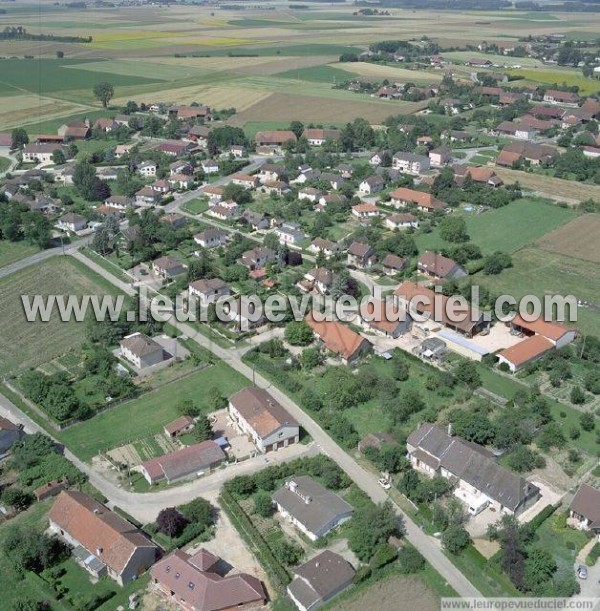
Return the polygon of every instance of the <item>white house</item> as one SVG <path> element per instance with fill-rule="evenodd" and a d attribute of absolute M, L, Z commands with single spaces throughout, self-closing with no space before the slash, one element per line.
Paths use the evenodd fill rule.
<path fill-rule="evenodd" d="M 138 167 L 138 172 L 141 176 L 146 177 L 152 177 L 156 176 L 157 166 L 155 162 L 151 161 L 143 161 Z"/>
<path fill-rule="evenodd" d="M 293 417 L 266 390 L 255 387 L 246 387 L 230 397 L 228 410 L 230 416 L 241 431 L 252 439 L 259 452 L 264 453 L 282 448 L 294 443 L 298 443 L 300 427 Z"/>
<path fill-rule="evenodd" d="M 162 346 L 148 336 L 140 332 L 136 332 L 123 338 L 120 343 L 120 355 L 134 365 L 138 369 L 158 364 L 165 359 L 165 354 Z"/>

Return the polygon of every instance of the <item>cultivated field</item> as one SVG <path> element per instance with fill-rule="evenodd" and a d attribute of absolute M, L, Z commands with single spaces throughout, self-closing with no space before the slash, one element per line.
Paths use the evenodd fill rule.
<path fill-rule="evenodd" d="M 531 173 L 506 168 L 496 167 L 493 169 L 505 182 L 510 183 L 519 182 L 521 186 L 525 188 L 554 199 L 563 200 L 567 202 L 576 203 L 588 199 L 592 199 L 600 201 L 600 186 L 588 184 Z"/>
<path fill-rule="evenodd" d="M 366 609 L 376 609 L 380 611 L 413 611 L 417 609 L 421 611 L 437 611 L 439 607 L 439 600 L 425 584 L 418 578 L 397 575 L 380 581 L 363 590 L 357 595 L 345 597 L 343 601 L 332 607 L 336 611 L 362 611 Z"/>
<path fill-rule="evenodd" d="M 579 217 L 542 237 L 537 244 L 543 250 L 595 263 L 600 263 L 600 214 L 587 214 Z"/>
<path fill-rule="evenodd" d="M 63 295 L 115 294 L 115 289 L 101 278 L 69 257 L 54 257 L 40 264 L 29 267 L 0 280 L 0 343 L 3 347 L 0 353 L 0 376 L 9 374 L 25 368 L 41 365 L 72 349 L 80 347 L 84 340 L 83 328 L 85 323 L 69 322 L 61 322 L 55 314 L 49 322 L 27 322 L 22 306 L 21 295 Z"/>
<path fill-rule="evenodd" d="M 442 79 L 442 75 L 439 71 L 428 71 L 410 70 L 393 66 L 383 65 L 364 62 L 353 62 L 351 63 L 337 63 L 333 65 L 340 69 L 346 71 L 376 80 L 381 80 L 386 79 L 396 82 L 413 82 L 417 84 L 424 84 L 437 82 Z"/>

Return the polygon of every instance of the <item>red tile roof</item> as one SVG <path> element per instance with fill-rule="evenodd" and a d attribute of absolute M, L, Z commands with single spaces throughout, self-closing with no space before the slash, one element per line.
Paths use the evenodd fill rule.
<path fill-rule="evenodd" d="M 359 349 L 365 342 L 369 344 L 368 340 L 353 331 L 348 327 L 337 321 L 316 321 L 311 312 L 305 319 L 308 324 L 324 343 L 327 349 L 339 355 L 348 361 Z"/>
<path fill-rule="evenodd" d="M 518 313 L 510 323 L 554 341 L 557 341 L 563 337 L 569 330 L 565 325 L 557 322 L 547 322 L 541 319 L 539 319 L 531 322 L 525 321 Z"/>
<path fill-rule="evenodd" d="M 498 354 L 511 363 L 518 367 L 525 364 L 530 361 L 535 359 L 554 348 L 554 345 L 547 339 L 540 335 L 535 335 L 525 339 L 517 344 L 504 350 Z"/>
<path fill-rule="evenodd" d="M 131 524 L 88 495 L 77 491 L 62 491 L 48 513 L 49 520 L 67 533 L 87 550 L 98 558 L 116 573 L 120 575 L 128 565 L 129 561 L 136 549 L 143 547 L 149 547 L 156 548 L 156 546 Z"/>

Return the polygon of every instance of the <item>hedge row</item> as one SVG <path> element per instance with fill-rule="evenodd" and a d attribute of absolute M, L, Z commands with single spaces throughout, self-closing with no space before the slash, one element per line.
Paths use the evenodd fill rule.
<path fill-rule="evenodd" d="M 223 490 L 219 498 L 220 504 L 234 525 L 240 536 L 244 539 L 251 549 L 256 555 L 261 565 L 264 569 L 273 585 L 279 592 L 283 592 L 286 586 L 290 581 L 290 576 L 286 569 L 275 557 L 263 537 L 231 494 Z"/>

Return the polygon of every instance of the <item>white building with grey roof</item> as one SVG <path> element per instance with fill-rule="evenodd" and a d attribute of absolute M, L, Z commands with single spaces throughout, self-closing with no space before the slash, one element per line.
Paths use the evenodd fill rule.
<path fill-rule="evenodd" d="M 488 507 L 506 514 L 519 514 L 536 503 L 540 496 L 540 491 L 538 487 L 497 463 L 492 452 L 477 444 L 452 435 L 451 431 L 427 422 L 408 436 L 407 445 L 410 462 L 414 468 L 430 476 L 441 476 L 456 482 L 454 494 L 465 503 L 471 515 L 476 515 Z"/>
<path fill-rule="evenodd" d="M 353 507 L 338 495 L 324 487 L 309 476 L 298 476 L 287 482 L 274 494 L 273 499 L 279 512 L 310 539 L 314 541 L 324 536 L 337 527 L 351 518 L 353 511 Z"/>

